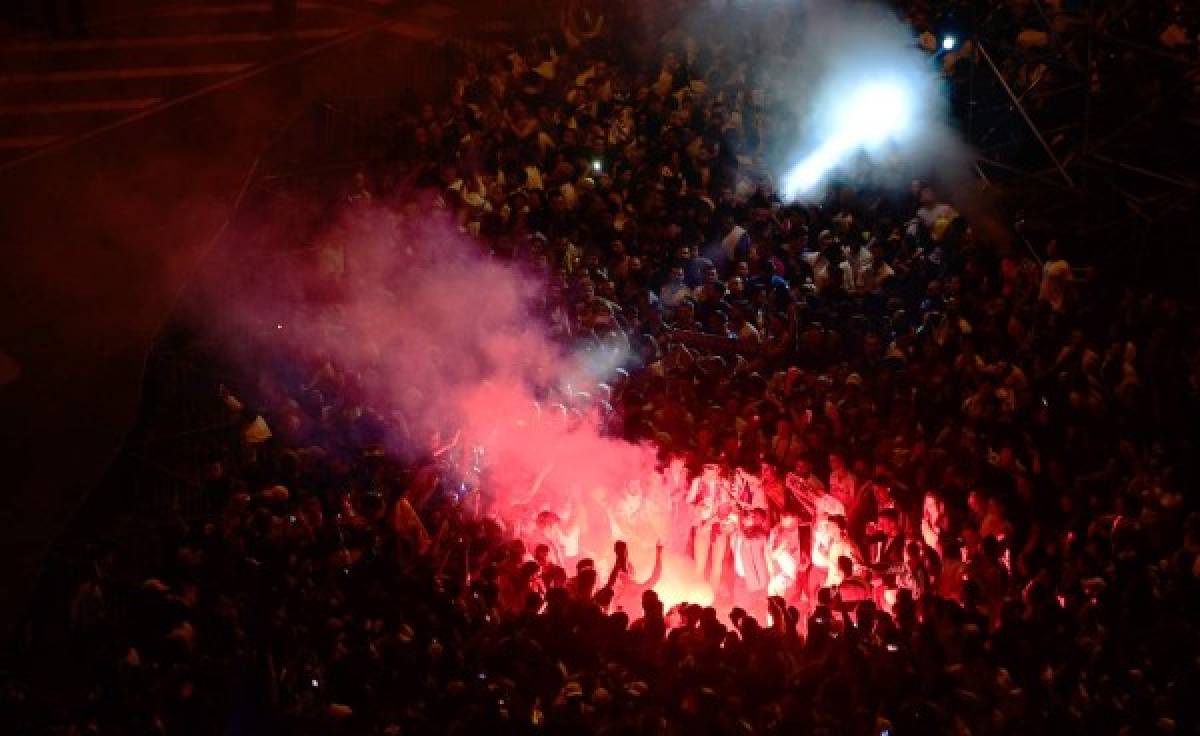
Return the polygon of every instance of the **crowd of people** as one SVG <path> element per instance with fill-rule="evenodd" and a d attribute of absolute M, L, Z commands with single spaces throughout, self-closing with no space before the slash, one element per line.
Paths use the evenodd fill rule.
<path fill-rule="evenodd" d="M 443 105 L 426 105 L 402 121 L 387 178 L 360 174 L 339 197 L 348 208 L 370 202 L 415 219 L 428 216 L 396 200 L 414 186 L 434 192 L 441 212 L 492 257 L 521 261 L 545 277 L 547 327 L 575 351 L 622 349 L 627 358 L 581 411 L 603 404 L 607 433 L 658 448 L 661 471 L 627 493 L 660 497 L 678 522 L 655 540 L 656 565 L 630 564 L 631 535 L 602 556 L 582 556 L 559 509 L 523 508 L 524 520 L 481 513 L 458 492 L 469 455 L 438 444 L 414 459 L 381 453 L 353 379 L 324 361 L 317 376 L 294 366 L 269 377 L 212 376 L 211 412 L 236 426 L 196 438 L 194 477 L 205 506 L 198 518 L 162 526 L 162 559 L 98 556 L 77 574 L 58 610 L 35 614 L 18 646 L 30 661 L 54 657 L 65 674 L 54 681 L 9 678 L 3 696 L 16 733 L 689 734 L 811 734 L 1195 733 L 1200 724 L 1191 695 L 1199 689 L 1200 519 L 1192 492 L 1200 394 L 1200 326 L 1195 303 L 1122 284 L 1117 274 L 1072 269 L 1055 239 L 1040 244 L 1044 261 L 982 236 L 921 173 L 901 192 L 842 180 L 819 203 L 781 203 L 765 160 L 776 135 L 797 125 L 756 62 L 786 54 L 789 15 L 732 39 L 681 23 L 672 2 L 649 14 L 569 2 L 559 30 L 474 61 Z M 689 559 L 711 600 L 678 603 L 658 593 L 664 553 Z M 38 628 L 62 618 L 66 638 L 50 646 Z M 487 496 L 486 471 L 472 492 Z"/>

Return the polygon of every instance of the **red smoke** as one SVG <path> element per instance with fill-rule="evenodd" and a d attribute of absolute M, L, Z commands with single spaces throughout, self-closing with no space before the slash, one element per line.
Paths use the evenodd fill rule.
<path fill-rule="evenodd" d="M 615 539 L 627 539 L 637 580 L 646 578 L 653 565 L 655 545 L 672 537 L 668 493 L 656 472 L 656 449 L 604 435 L 600 427 L 606 375 L 595 375 L 597 361 L 614 366 L 619 360 L 578 355 L 551 337 L 545 310 L 546 279 L 493 257 L 442 217 L 415 206 L 398 213 L 376 206 L 350 207 L 335 225 L 320 232 L 311 249 L 272 260 L 269 273 L 258 273 L 235 294 L 228 284 L 247 282 L 226 275 L 220 279 L 219 300 L 208 311 L 226 316 L 237 334 L 257 334 L 284 351 L 274 359 L 301 363 L 319 375 L 326 362 L 353 379 L 363 394 L 363 405 L 378 412 L 387 431 L 387 447 L 395 453 L 419 453 L 455 435 L 465 463 L 477 447 L 483 461 L 483 506 L 512 532 L 528 537 L 540 512 L 552 511 L 566 528 L 578 528 L 578 546 L 567 552 L 595 559 L 602 576 L 606 575 Z M 685 599 L 707 604 L 713 595 L 705 583 L 692 583 L 691 563 L 668 554 L 659 591 L 666 604 Z"/>

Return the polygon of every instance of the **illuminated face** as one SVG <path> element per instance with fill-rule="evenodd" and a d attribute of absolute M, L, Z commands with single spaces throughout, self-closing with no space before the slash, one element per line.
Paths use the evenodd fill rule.
<path fill-rule="evenodd" d="M 985 510 L 985 504 L 982 494 L 977 491 L 971 491 L 968 497 L 968 507 L 974 513 L 982 515 Z"/>
<path fill-rule="evenodd" d="M 924 501 L 924 513 L 927 518 L 932 520 L 941 517 L 941 501 L 932 493 L 926 493 Z"/>

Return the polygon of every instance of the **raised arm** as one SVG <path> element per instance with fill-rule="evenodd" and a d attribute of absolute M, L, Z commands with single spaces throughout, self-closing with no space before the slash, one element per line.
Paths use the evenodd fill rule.
<path fill-rule="evenodd" d="M 656 553 L 654 565 L 651 573 L 648 579 L 644 582 L 639 584 L 639 587 L 643 589 L 651 589 L 660 581 L 662 573 L 663 561 L 663 544 L 660 542 L 656 544 Z"/>

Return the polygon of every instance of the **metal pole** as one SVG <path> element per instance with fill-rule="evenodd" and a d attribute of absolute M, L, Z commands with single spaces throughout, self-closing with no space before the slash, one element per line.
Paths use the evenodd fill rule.
<path fill-rule="evenodd" d="M 1108 157 L 1099 155 L 1092 155 L 1094 159 L 1100 162 L 1154 179 L 1174 186 L 1192 191 L 1200 191 L 1200 184 L 1191 181 L 1170 176 L 1142 167 L 1112 159 Z"/>
<path fill-rule="evenodd" d="M 1063 178 L 1071 188 L 1075 188 L 1074 182 L 1036 126 L 994 62 L 981 41 L 977 40 L 977 46 L 981 54 L 1002 86 L 1009 98 Z"/>
<path fill-rule="evenodd" d="M 1062 184 L 1055 178 L 1048 175 L 1048 171 L 1028 171 L 1015 166 L 981 156 L 978 156 L 976 161 L 1021 177 L 1026 177 L 1047 185 L 1062 189 Z"/>
<path fill-rule="evenodd" d="M 1093 1 L 1089 0 L 1087 7 L 1087 22 L 1088 26 L 1084 78 L 1084 90 L 1085 94 L 1083 116 L 1083 130 L 1080 151 L 1087 151 L 1090 143 L 1092 103 L 1092 80 L 1094 56 L 1094 44 L 1095 28 L 1094 5 Z"/>
<path fill-rule="evenodd" d="M 976 81 L 977 62 L 973 62 L 971 65 L 968 88 L 967 122 L 966 127 L 967 141 L 974 146 L 975 142 L 973 133 L 974 125 L 974 116 L 976 104 L 976 96 L 975 85 Z M 975 44 L 978 45 L 977 39 Z"/>
<path fill-rule="evenodd" d="M 976 103 L 976 94 L 975 85 L 978 60 L 977 54 L 972 54 L 968 82 L 968 98 L 966 116 L 966 139 L 969 144 L 976 145 L 973 135 L 974 121 L 974 115 Z M 976 3 L 968 3 L 968 30 L 972 36 L 972 40 L 977 46 L 978 42 L 976 7 Z"/>

